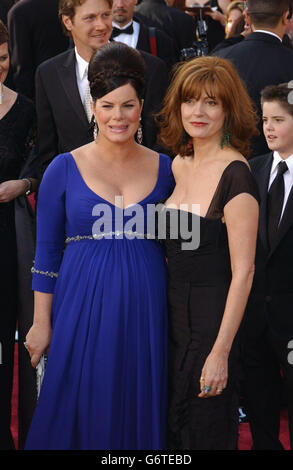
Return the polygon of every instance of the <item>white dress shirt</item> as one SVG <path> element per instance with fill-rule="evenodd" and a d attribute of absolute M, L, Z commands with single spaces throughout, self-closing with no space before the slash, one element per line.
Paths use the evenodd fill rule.
<path fill-rule="evenodd" d="M 121 34 L 112 39 L 119 42 L 122 42 L 127 45 L 135 49 L 137 45 L 140 28 L 139 22 L 133 21 L 133 31 L 134 30 L 133 34 L 123 34 L 123 29 L 126 29 L 132 22 L 132 21 L 126 25 L 122 28 L 118 27 L 120 26 L 113 22 L 112 23 L 113 27 L 117 27 L 116 28 L 121 30 Z"/>
<path fill-rule="evenodd" d="M 279 39 L 280 41 L 281 42 L 282 42 L 282 38 L 275 33 L 271 32 L 272 31 L 263 30 L 257 29 L 259 30 L 253 30 L 253 32 L 257 32 L 264 33 L 271 35 Z"/>
<path fill-rule="evenodd" d="M 283 174 L 284 182 L 284 198 L 282 211 L 280 221 L 282 217 L 288 200 L 289 195 L 293 185 L 293 154 L 285 160 L 283 160 L 277 151 L 274 151 L 273 156 L 273 160 L 268 188 L 269 190 L 272 183 L 277 175 L 278 168 L 277 167 L 280 161 L 285 161 L 288 167 L 288 171 Z"/>
<path fill-rule="evenodd" d="M 82 58 L 78 53 L 76 48 L 75 47 L 76 63 L 76 71 L 77 83 L 82 103 L 84 103 L 85 93 L 86 88 L 88 85 L 88 80 L 87 76 L 88 72 L 88 67 L 89 63 Z"/>

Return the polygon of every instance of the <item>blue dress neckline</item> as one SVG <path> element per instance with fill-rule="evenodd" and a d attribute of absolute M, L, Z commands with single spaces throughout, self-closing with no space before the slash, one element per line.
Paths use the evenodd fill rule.
<path fill-rule="evenodd" d="M 151 192 L 144 198 L 142 200 L 132 204 L 122 209 L 116 205 L 112 203 L 98 194 L 90 188 L 82 176 L 81 173 L 73 156 L 69 151 L 68 155 L 72 158 L 69 158 L 73 161 L 74 167 L 79 177 L 83 184 L 87 189 L 90 192 L 96 197 L 97 197 L 107 204 L 108 204 L 117 209 L 124 211 L 130 207 L 134 207 L 137 205 L 143 204 L 155 191 L 157 189 L 160 179 L 162 167 L 162 156 L 159 152 L 159 160 L 158 173 L 157 177 L 156 182 Z"/>

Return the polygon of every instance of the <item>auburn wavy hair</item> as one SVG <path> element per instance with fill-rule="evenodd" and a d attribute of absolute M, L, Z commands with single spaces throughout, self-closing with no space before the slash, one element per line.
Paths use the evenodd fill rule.
<path fill-rule="evenodd" d="M 231 62 L 218 57 L 206 56 L 208 57 L 198 57 L 187 62 L 178 64 L 165 97 L 162 110 L 154 117 L 160 129 L 159 140 L 175 154 L 183 156 L 191 155 L 190 138 L 183 126 L 181 116 L 181 104 L 187 100 L 192 98 L 199 99 L 203 91 L 210 97 L 221 101 L 225 115 L 224 127 L 230 132 L 230 144 L 247 158 L 250 154 L 250 141 L 252 137 L 259 134 L 257 126 L 258 120 L 257 114 L 253 103 L 249 96 L 243 83 Z"/>

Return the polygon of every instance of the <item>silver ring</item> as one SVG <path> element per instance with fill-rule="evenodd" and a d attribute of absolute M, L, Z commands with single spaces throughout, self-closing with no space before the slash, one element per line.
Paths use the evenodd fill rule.
<path fill-rule="evenodd" d="M 204 386 L 204 390 L 203 388 L 204 393 L 209 393 L 211 390 L 211 386 Z"/>

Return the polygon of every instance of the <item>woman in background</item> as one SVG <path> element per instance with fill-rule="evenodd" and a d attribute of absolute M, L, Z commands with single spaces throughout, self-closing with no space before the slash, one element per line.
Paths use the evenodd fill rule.
<path fill-rule="evenodd" d="M 245 2 L 243 1 L 233 1 L 228 5 L 225 16 L 225 28 L 226 38 L 232 37 L 235 33 L 234 34 L 235 28 L 235 24 L 239 22 L 241 18 L 243 22 L 239 24 L 244 24 L 240 32 L 239 30 L 239 35 L 244 29 L 245 25 L 245 21 L 243 13 L 245 8 Z"/>
<path fill-rule="evenodd" d="M 14 446 L 10 430 L 11 410 L 11 399 L 13 375 L 14 344 L 15 336 L 17 300 L 17 253 L 14 211 L 14 201 L 17 197 L 33 190 L 36 181 L 28 179 L 18 179 L 22 167 L 28 154 L 28 148 L 27 144 L 34 119 L 34 108 L 32 102 L 25 97 L 15 92 L 4 85 L 9 69 L 8 34 L 6 26 L 0 20 L 0 261 L 0 391 L 0 449 L 12 449 Z"/>
<path fill-rule="evenodd" d="M 212 53 L 224 48 L 232 46 L 240 42 L 246 38 L 251 32 L 251 26 L 246 19 L 244 14 L 245 6 L 245 2 L 241 1 L 232 1 L 229 5 L 226 11 L 225 20 L 225 39 L 218 44 L 213 50 Z"/>

